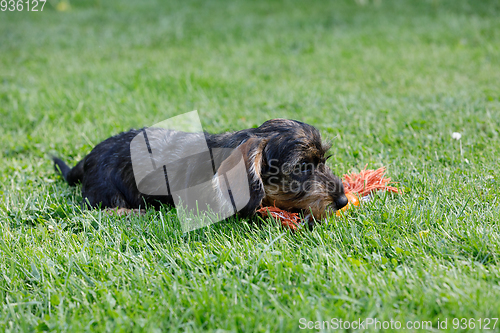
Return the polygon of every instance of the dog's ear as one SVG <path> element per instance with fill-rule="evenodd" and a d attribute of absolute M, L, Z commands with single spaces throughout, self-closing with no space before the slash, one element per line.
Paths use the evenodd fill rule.
<path fill-rule="evenodd" d="M 245 217 L 253 215 L 261 203 L 265 195 L 264 186 L 261 177 L 262 168 L 264 163 L 263 156 L 263 150 L 267 141 L 259 138 L 249 138 L 230 153 L 230 155 L 222 161 L 217 169 L 217 176 L 227 175 L 225 179 L 229 182 L 228 186 L 232 199 L 232 203 L 239 215 Z"/>

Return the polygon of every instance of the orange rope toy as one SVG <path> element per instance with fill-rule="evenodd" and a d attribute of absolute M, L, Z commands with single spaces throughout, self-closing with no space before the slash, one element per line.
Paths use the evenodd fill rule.
<path fill-rule="evenodd" d="M 376 170 L 367 170 L 367 164 L 365 167 L 359 174 L 351 173 L 351 175 L 343 174 L 343 184 L 346 192 L 353 192 L 358 194 L 359 196 L 364 197 L 377 190 L 384 190 L 396 193 L 400 193 L 400 191 L 395 187 L 387 185 L 391 183 L 391 178 L 385 178 L 386 168 L 382 167 Z"/>
<path fill-rule="evenodd" d="M 400 194 L 403 192 L 394 187 L 389 185 L 391 182 L 391 178 L 385 178 L 386 168 L 384 167 L 375 170 L 367 169 L 367 164 L 365 168 L 358 173 L 344 174 L 342 182 L 343 182 L 345 193 L 350 203 L 340 210 L 345 211 L 352 205 L 359 206 L 360 202 L 359 198 L 368 196 L 370 194 L 375 191 L 382 190 Z M 267 207 L 261 207 L 257 212 L 264 218 L 270 216 L 280 221 L 282 226 L 286 227 L 292 230 L 297 230 L 298 227 L 302 220 L 298 213 L 292 213 L 273 206 L 269 206 Z M 341 212 L 337 210 L 336 215 L 340 216 Z"/>
<path fill-rule="evenodd" d="M 274 206 L 269 206 L 267 207 L 263 207 L 256 211 L 264 218 L 270 216 L 280 221 L 282 226 L 286 227 L 292 230 L 297 230 L 298 226 L 301 221 L 301 219 L 298 213 L 292 213 L 278 208 Z"/>

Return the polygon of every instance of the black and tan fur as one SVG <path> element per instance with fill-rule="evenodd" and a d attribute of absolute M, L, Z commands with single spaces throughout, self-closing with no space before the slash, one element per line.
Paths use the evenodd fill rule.
<path fill-rule="evenodd" d="M 348 203 L 341 180 L 332 173 L 325 163 L 329 146 L 323 144 L 318 130 L 312 126 L 298 121 L 281 119 L 274 119 L 266 122 L 259 127 L 223 134 L 205 134 L 209 149 L 222 148 L 238 149 L 243 155 L 250 185 L 250 201 L 238 214 L 243 217 L 251 217 L 260 206 L 272 206 L 313 216 L 317 220 L 323 219 L 328 211 L 342 208 Z M 134 177 L 131 160 L 130 141 L 143 130 L 130 130 L 107 139 L 99 144 L 73 168 L 68 167 L 61 159 L 54 158 L 55 168 L 59 170 L 70 186 L 81 182 L 84 201 L 90 207 L 135 209 L 147 206 L 159 207 L 160 204 L 174 204 L 171 196 L 158 196 L 144 195 L 139 192 Z M 194 177 L 207 178 L 195 171 L 196 158 L 186 161 L 186 180 Z M 224 168 L 231 168 L 231 155 L 214 157 L 220 161 L 215 166 L 217 172 Z M 178 139 L 182 132 L 173 132 L 168 134 L 171 140 L 164 143 L 181 145 L 190 143 Z M 177 182 L 169 178 L 168 182 Z"/>

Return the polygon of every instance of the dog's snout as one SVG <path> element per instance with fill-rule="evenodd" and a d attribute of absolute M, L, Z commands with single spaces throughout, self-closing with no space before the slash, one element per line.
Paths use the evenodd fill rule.
<path fill-rule="evenodd" d="M 337 210 L 341 209 L 342 208 L 348 204 L 348 198 L 344 195 L 342 195 L 336 199 L 335 202 L 335 206 Z"/>

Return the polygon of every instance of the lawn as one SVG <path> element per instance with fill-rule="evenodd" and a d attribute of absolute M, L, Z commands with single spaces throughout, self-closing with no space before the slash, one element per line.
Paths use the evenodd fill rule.
<path fill-rule="evenodd" d="M 49 0 L 42 12 L 0 12 L 0 331 L 191 331 L 292 332 L 320 321 L 356 321 L 371 318 L 383 321 L 429 321 L 434 330 L 447 318 L 447 330 L 471 328 L 482 332 L 486 318 L 500 318 L 500 3 L 496 1 L 435 0 L 241 1 L 119 1 L 77 0 L 65 6 Z M 217 132 L 257 126 L 270 118 L 292 118 L 315 125 L 332 145 L 329 165 L 337 175 L 368 168 L 387 166 L 388 174 L 404 192 L 403 196 L 380 193 L 369 203 L 310 231 L 290 232 L 271 220 L 258 227 L 244 220 L 232 219 L 183 235 L 174 212 L 165 207 L 160 213 L 149 209 L 146 216 L 114 217 L 80 208 L 80 189 L 68 187 L 54 171 L 49 156 L 54 153 L 74 165 L 102 140 L 123 130 L 142 127 L 196 109 L 206 131 Z M 461 134 L 461 140 L 452 138 L 453 131 Z"/>

